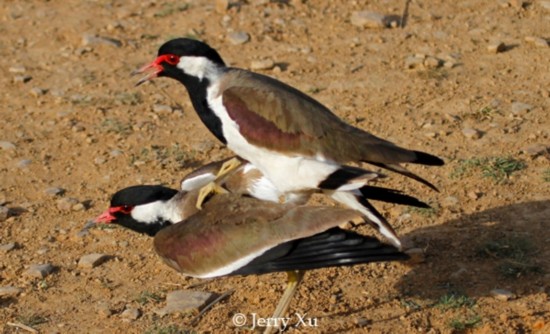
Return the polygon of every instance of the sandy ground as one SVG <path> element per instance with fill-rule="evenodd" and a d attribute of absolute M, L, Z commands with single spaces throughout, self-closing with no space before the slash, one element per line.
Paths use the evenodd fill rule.
<path fill-rule="evenodd" d="M 165 305 L 166 293 L 202 282 L 181 276 L 158 261 L 149 238 L 121 229 L 90 229 L 88 233 L 79 233 L 87 221 L 102 213 L 115 190 L 134 184 L 163 183 L 177 188 L 181 176 L 204 163 L 231 155 L 199 122 L 183 87 L 168 78 L 136 88 L 128 73 L 155 58 L 158 46 L 176 36 L 193 36 L 211 43 L 231 65 L 250 69 L 254 61 L 274 62 L 274 67 L 259 71 L 286 82 L 312 95 L 348 122 L 404 146 L 437 154 L 447 161 L 443 168 L 410 167 L 440 187 L 440 194 L 394 174 L 383 185 L 400 188 L 434 205 L 432 210 L 420 210 L 376 204 L 410 244 L 425 251 L 425 262 L 417 264 L 376 264 L 309 272 L 291 307 L 293 324 L 288 333 L 550 333 L 549 273 L 550 267 L 550 166 L 549 162 L 550 102 L 550 1 L 409 1 L 405 27 L 372 28 L 358 27 L 354 12 L 371 11 L 389 15 L 403 15 L 406 1 L 259 1 L 237 2 L 228 9 L 216 9 L 214 1 L 4 1 L 0 9 L 0 130 L 0 199 L 4 217 L 0 217 L 0 327 L 3 333 L 29 332 L 13 325 L 24 324 L 42 333 L 217 333 L 250 332 L 252 318 L 269 316 L 282 292 L 285 274 L 222 278 L 191 288 L 220 294 L 235 289 L 234 293 L 205 313 L 197 324 L 190 323 L 196 313 L 159 316 L 154 312 Z M 109 254 L 110 260 L 92 269 L 78 267 L 79 257 L 93 253 Z M 26 271 L 34 264 L 51 264 L 55 270 L 45 277 L 34 277 Z M 236 313 L 244 314 L 249 324 L 240 328 L 231 321 Z M 234 32 L 247 32 L 251 40 L 237 46 Z M 512 295 L 505 301 L 492 295 L 494 289 L 504 289 Z M 296 313 L 316 321 L 312 327 L 298 323 Z"/>

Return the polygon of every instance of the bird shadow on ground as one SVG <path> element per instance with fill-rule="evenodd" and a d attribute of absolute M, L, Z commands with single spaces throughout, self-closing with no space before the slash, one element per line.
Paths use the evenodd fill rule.
<path fill-rule="evenodd" d="M 403 297 L 436 300 L 447 294 L 461 294 L 472 298 L 490 295 L 490 291 L 496 288 L 506 289 L 519 296 L 536 293 L 545 288 L 544 277 L 550 270 L 550 249 L 548 245 L 550 238 L 550 200 L 527 202 L 504 206 L 465 215 L 437 226 L 428 227 L 412 231 L 406 236 L 414 241 L 417 246 L 426 249 L 426 262 L 417 265 L 396 284 Z"/>

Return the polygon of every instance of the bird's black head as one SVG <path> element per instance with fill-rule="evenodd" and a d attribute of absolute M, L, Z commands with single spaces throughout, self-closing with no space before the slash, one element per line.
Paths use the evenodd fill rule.
<path fill-rule="evenodd" d="M 177 80 L 185 84 L 189 76 L 194 77 L 205 77 L 208 71 L 216 68 L 225 67 L 225 64 L 218 52 L 207 44 L 197 40 L 186 38 L 177 38 L 164 43 L 159 49 L 157 58 L 153 62 L 139 70 L 135 73 L 141 73 L 149 70 L 153 70 L 150 74 L 138 81 L 137 85 L 156 77 L 166 76 Z"/>
<path fill-rule="evenodd" d="M 96 219 L 96 223 L 112 223 L 120 225 L 138 232 L 153 236 L 164 227 L 179 222 L 170 220 L 169 216 L 166 212 L 168 208 L 166 203 L 178 193 L 179 191 L 158 185 L 138 185 L 125 188 L 117 192 L 112 196 L 110 208 Z"/>

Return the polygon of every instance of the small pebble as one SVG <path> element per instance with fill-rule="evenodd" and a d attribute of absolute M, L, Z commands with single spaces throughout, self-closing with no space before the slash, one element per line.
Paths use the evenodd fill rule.
<path fill-rule="evenodd" d="M 4 150 L 12 150 L 16 148 L 16 145 L 11 142 L 7 141 L 0 141 L 0 148 Z"/>
<path fill-rule="evenodd" d="M 0 251 L 3 252 L 8 252 L 13 250 L 17 248 L 17 244 L 13 242 L 11 243 L 9 243 L 0 245 Z"/>
<path fill-rule="evenodd" d="M 464 128 L 463 130 L 462 128 L 462 133 L 466 138 L 471 139 L 479 139 L 481 136 L 481 132 L 475 129 L 471 128 Z"/>
<path fill-rule="evenodd" d="M 139 309 L 135 308 L 127 308 L 121 313 L 120 317 L 124 319 L 132 320 L 136 320 L 141 316 L 141 312 Z"/>
<path fill-rule="evenodd" d="M 442 62 L 438 59 L 437 58 L 432 56 L 427 56 L 423 63 L 427 68 L 437 68 L 441 66 Z"/>
<path fill-rule="evenodd" d="M 99 316 L 104 319 L 110 317 L 113 313 L 109 306 L 106 302 L 101 302 L 96 306 L 96 310 Z"/>
<path fill-rule="evenodd" d="M 109 154 L 111 157 L 115 157 L 119 156 L 123 154 L 123 151 L 116 149 L 112 150 Z"/>
<path fill-rule="evenodd" d="M 538 47 L 548 47 L 549 45 L 547 40 L 543 38 L 531 36 L 527 36 L 525 37 L 525 41 L 526 41 L 533 44 Z"/>
<path fill-rule="evenodd" d="M 470 199 L 475 200 L 479 199 L 480 198 L 482 194 L 479 192 L 473 191 L 469 191 L 467 195 Z"/>
<path fill-rule="evenodd" d="M 102 157 L 96 157 L 94 160 L 94 164 L 97 165 L 101 165 L 105 163 L 106 161 L 106 159 Z"/>
<path fill-rule="evenodd" d="M 52 196 L 59 196 L 64 194 L 65 192 L 65 190 L 59 187 L 48 187 L 44 192 L 49 195 Z"/>
<path fill-rule="evenodd" d="M 174 109 L 170 106 L 168 105 L 157 104 L 153 105 L 153 111 L 157 113 L 164 112 L 171 113 L 173 110 Z"/>
<path fill-rule="evenodd" d="M 506 47 L 505 44 L 499 41 L 494 41 L 490 43 L 489 43 L 487 47 L 487 50 L 492 53 L 499 53 L 505 51 Z"/>
<path fill-rule="evenodd" d="M 207 303 L 213 296 L 213 294 L 208 292 L 187 290 L 176 290 L 168 293 L 166 299 L 166 306 L 163 308 L 155 311 L 156 315 L 163 316 L 167 314 L 178 313 L 185 313 L 196 310 L 197 311 Z"/>
<path fill-rule="evenodd" d="M 26 68 L 22 65 L 16 65 L 9 67 L 8 71 L 11 73 L 24 73 L 26 72 Z"/>
<path fill-rule="evenodd" d="M 548 153 L 550 154 L 550 147 L 546 146 L 547 145 L 540 144 L 536 143 L 538 144 L 532 144 L 522 148 L 522 152 L 532 157 L 536 157 L 543 154 Z"/>
<path fill-rule="evenodd" d="M 511 292 L 507 290 L 503 289 L 494 289 L 490 292 L 492 296 L 499 300 L 503 301 L 507 301 L 512 299 L 515 298 L 515 295 Z"/>
<path fill-rule="evenodd" d="M 424 58 L 422 58 L 415 56 L 410 56 L 405 59 L 405 68 L 408 69 L 416 69 L 422 67 L 424 63 Z"/>
<path fill-rule="evenodd" d="M 93 254 L 88 254 L 81 257 L 78 262 L 78 267 L 90 269 L 98 266 L 108 260 L 111 257 L 109 255 L 97 253 L 91 253 Z"/>
<path fill-rule="evenodd" d="M 267 59 L 265 60 L 255 60 L 251 62 L 250 67 L 251 70 L 267 70 L 272 69 L 275 65 L 276 64 L 272 61 L 274 60 Z"/>
<path fill-rule="evenodd" d="M 350 20 L 352 25 L 360 27 L 373 28 L 383 28 L 387 27 L 387 24 L 385 15 L 379 13 L 366 11 L 356 11 L 351 14 Z"/>
<path fill-rule="evenodd" d="M 98 36 L 96 35 L 85 34 L 82 39 L 82 45 L 85 46 L 96 45 L 100 44 L 117 47 L 117 48 L 122 46 L 122 42 L 119 40 L 109 37 Z"/>
<path fill-rule="evenodd" d="M 513 102 L 511 106 L 511 110 L 512 114 L 517 115 L 523 114 L 528 112 L 532 110 L 533 108 L 533 106 L 532 105 L 521 102 Z"/>
<path fill-rule="evenodd" d="M 86 208 L 84 204 L 82 203 L 78 203 L 74 205 L 71 208 L 72 211 L 84 211 Z"/>
<path fill-rule="evenodd" d="M 30 265 L 28 269 L 23 273 L 26 276 L 42 278 L 44 278 L 47 276 L 52 273 L 55 268 L 54 266 L 48 263 L 44 264 L 36 264 Z"/>
<path fill-rule="evenodd" d="M 236 45 L 244 44 L 250 40 L 250 36 L 248 33 L 244 32 L 232 32 L 227 35 L 227 38 L 231 44 Z"/>
<path fill-rule="evenodd" d="M 37 97 L 44 96 L 42 95 L 46 94 L 47 90 L 44 89 L 39 87 L 34 87 L 29 91 L 32 96 Z"/>
<path fill-rule="evenodd" d="M 20 168 L 25 168 L 29 166 L 31 164 L 32 160 L 28 159 L 22 159 L 24 160 L 20 160 L 17 164 L 17 167 Z"/>
<path fill-rule="evenodd" d="M 15 296 L 22 292 L 22 289 L 12 286 L 4 286 L 0 287 L 0 297 L 11 296 Z"/>
<path fill-rule="evenodd" d="M 28 75 L 16 75 L 18 76 L 14 76 L 13 81 L 16 82 L 26 83 L 32 80 L 32 76 Z"/>
<path fill-rule="evenodd" d="M 77 199 L 68 197 L 66 198 L 62 198 L 58 200 L 57 201 L 57 208 L 62 211 L 70 211 L 74 205 L 78 204 L 79 202 Z"/>
<path fill-rule="evenodd" d="M 442 206 L 449 208 L 449 207 L 453 207 L 459 204 L 459 200 L 457 197 L 453 196 L 449 196 L 445 198 L 442 203 Z"/>

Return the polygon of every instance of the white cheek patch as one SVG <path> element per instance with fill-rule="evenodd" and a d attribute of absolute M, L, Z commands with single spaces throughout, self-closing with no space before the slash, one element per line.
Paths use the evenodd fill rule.
<path fill-rule="evenodd" d="M 219 65 L 216 64 L 204 57 L 199 57 L 185 56 L 180 58 L 179 62 L 177 65 L 177 67 L 187 74 L 199 78 L 201 81 L 204 77 L 212 81 L 216 80 L 219 75 Z"/>
<path fill-rule="evenodd" d="M 159 201 L 137 206 L 131 211 L 131 215 L 136 221 L 148 224 L 156 223 L 161 216 L 161 212 L 165 209 L 164 206 L 165 202 Z"/>

